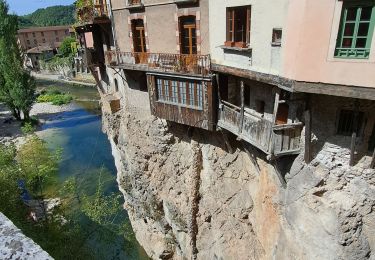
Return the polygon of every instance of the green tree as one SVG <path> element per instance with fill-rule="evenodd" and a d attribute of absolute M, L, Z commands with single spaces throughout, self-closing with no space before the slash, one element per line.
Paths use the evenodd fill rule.
<path fill-rule="evenodd" d="M 13 15 L 8 14 L 9 9 L 7 4 L 4 0 L 0 0 L 0 102 L 4 102 L 11 111 L 17 120 L 21 120 L 23 113 L 23 119 L 27 121 L 30 119 L 29 114 L 32 105 L 35 100 L 35 82 L 28 72 L 23 69 L 22 63 L 22 59 L 16 38 L 17 28 L 17 17 Z"/>
<path fill-rule="evenodd" d="M 59 49 L 59 52 L 62 56 L 67 57 L 73 54 L 72 45 L 73 42 L 73 45 L 76 41 L 76 39 L 72 37 L 66 37 L 63 41 Z"/>

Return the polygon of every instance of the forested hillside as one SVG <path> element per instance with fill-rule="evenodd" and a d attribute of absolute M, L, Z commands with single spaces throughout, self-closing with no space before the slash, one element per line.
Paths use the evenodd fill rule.
<path fill-rule="evenodd" d="M 19 16 L 19 28 L 23 28 L 33 26 L 47 26 L 68 25 L 73 24 L 75 21 L 74 15 L 75 11 L 75 7 L 73 4 L 68 6 L 55 6 L 39 9 L 32 13 L 28 15 L 23 16 Z"/>

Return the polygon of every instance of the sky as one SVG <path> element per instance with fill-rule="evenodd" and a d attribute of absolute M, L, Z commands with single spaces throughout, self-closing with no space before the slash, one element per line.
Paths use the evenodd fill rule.
<path fill-rule="evenodd" d="M 6 0 L 10 8 L 11 13 L 15 13 L 19 15 L 23 15 L 31 13 L 40 8 L 44 8 L 49 6 L 60 5 L 68 5 L 72 4 L 75 0 Z"/>

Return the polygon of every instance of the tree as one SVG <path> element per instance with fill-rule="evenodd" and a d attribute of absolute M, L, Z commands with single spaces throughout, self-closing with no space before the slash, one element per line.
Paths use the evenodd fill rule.
<path fill-rule="evenodd" d="M 74 44 L 76 41 L 76 39 L 72 37 L 66 37 L 63 41 L 59 49 L 59 52 L 62 56 L 67 57 L 73 54 L 72 46 L 72 42 Z"/>
<path fill-rule="evenodd" d="M 17 120 L 21 120 L 22 118 L 21 114 L 23 114 L 23 119 L 28 122 L 29 118 L 29 114 L 32 105 L 35 100 L 35 87 L 36 89 L 35 81 L 27 71 L 23 69 L 22 63 L 22 59 L 19 47 L 17 43 L 16 36 L 18 25 L 17 16 L 8 14 L 9 9 L 7 4 L 4 0 L 0 0 L 0 102 L 4 102 Z"/>

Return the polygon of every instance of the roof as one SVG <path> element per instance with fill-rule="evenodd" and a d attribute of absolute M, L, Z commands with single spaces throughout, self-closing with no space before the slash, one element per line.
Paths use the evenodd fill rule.
<path fill-rule="evenodd" d="M 27 33 L 32 32 L 49 31 L 62 30 L 66 30 L 71 28 L 71 26 L 69 25 L 65 26 L 58 26 L 40 27 L 34 27 L 26 28 L 18 30 L 18 33 Z"/>
<path fill-rule="evenodd" d="M 53 51 L 53 47 L 49 45 L 44 45 L 42 46 L 38 46 L 30 49 L 26 51 L 26 53 L 31 54 L 40 54 L 46 51 Z"/>

